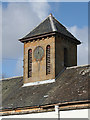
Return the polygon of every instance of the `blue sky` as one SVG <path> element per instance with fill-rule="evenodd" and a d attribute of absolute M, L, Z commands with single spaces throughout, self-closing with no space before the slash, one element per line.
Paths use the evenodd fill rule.
<path fill-rule="evenodd" d="M 88 3 L 86 2 L 87 3 L 83 2 L 70 2 L 72 3 L 68 2 L 63 2 L 59 3 L 57 2 L 55 3 L 49 3 L 51 7 L 51 11 L 55 16 L 55 17 L 67 26 L 71 26 L 76 25 L 79 27 L 87 26 L 88 24 Z"/>
<path fill-rule="evenodd" d="M 43 20 L 51 13 L 53 14 L 55 18 L 61 22 L 61 23 L 67 27 L 70 32 L 76 36 L 74 37 L 76 37 L 82 41 L 83 43 L 81 46 L 78 50 L 78 65 L 87 64 L 87 41 L 88 35 L 87 37 L 88 17 L 88 3 L 79 2 L 73 3 L 75 2 L 69 3 L 71 2 L 57 2 L 55 3 L 51 2 L 49 3 L 7 3 L 3 3 L 2 13 L 3 13 L 2 17 L 3 23 L 2 22 L 3 41 L 2 47 L 3 47 L 3 59 L 2 66 L 3 64 L 2 70 L 4 77 L 8 77 L 19 76 L 23 75 L 23 64 L 22 59 L 23 61 L 23 44 L 18 41 L 18 39 L 24 36 Z M 82 55 L 85 53 L 85 56 Z M 83 62 L 82 60 L 83 58 Z"/>

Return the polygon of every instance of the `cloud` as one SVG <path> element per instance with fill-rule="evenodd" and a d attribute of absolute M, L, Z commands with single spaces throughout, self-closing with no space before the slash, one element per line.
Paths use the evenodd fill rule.
<path fill-rule="evenodd" d="M 18 60 L 18 58 L 23 59 L 23 44 L 18 41 L 19 38 L 21 38 L 31 31 L 34 27 L 38 25 L 42 20 L 43 19 L 47 16 L 48 16 L 50 7 L 48 3 L 46 2 L 41 2 L 43 3 L 37 2 L 39 3 L 33 2 L 26 2 L 28 3 L 23 2 L 19 3 L 20 2 L 16 3 L 12 3 L 14 2 L 10 3 L 10 1 L 7 6 L 3 6 L 2 13 L 2 20 L 3 18 L 2 27 L 3 27 L 2 32 L 2 44 L 3 54 L 3 58 L 13 59 L 17 59 L 17 64 L 17 68 L 19 68 L 18 66 L 20 66 Z M 20 69 L 19 70 L 20 72 Z"/>
<path fill-rule="evenodd" d="M 0 4 L 0 60 L 2 56 L 2 4 Z"/>
<path fill-rule="evenodd" d="M 23 75 L 23 61 L 21 59 L 23 58 L 18 58 L 14 72 L 15 76 L 18 76 Z"/>
<path fill-rule="evenodd" d="M 32 3 L 32 5 L 34 12 L 36 12 L 37 13 L 39 18 L 43 20 L 44 17 L 45 19 L 45 17 L 49 11 L 50 9 L 50 8 L 49 4 L 43 3 L 45 4 L 39 3 L 39 5 L 36 4 L 38 3 L 34 4 L 36 3 Z M 41 7 L 42 5 L 42 11 L 41 9 L 40 5 Z M 46 10 L 46 8 L 47 8 L 47 9 Z M 44 12 L 43 13 L 43 11 L 44 11 Z"/>
<path fill-rule="evenodd" d="M 78 28 L 77 26 L 73 26 L 71 27 L 67 27 L 68 30 L 78 39 L 82 42 L 81 45 L 78 46 L 77 52 L 78 54 L 77 55 L 78 59 L 77 62 L 78 60 L 78 65 L 88 64 L 88 27 Z"/>
<path fill-rule="evenodd" d="M 10 0 L 2 0 L 0 1 L 7 2 L 32 2 L 32 0 L 12 0 L 14 1 Z M 45 2 L 49 0 L 47 0 L 33 0 L 33 2 Z"/>
<path fill-rule="evenodd" d="M 0 80 L 2 76 L 2 4 L 0 4 Z"/>
<path fill-rule="evenodd" d="M 25 35 L 31 30 L 40 22 L 42 18 L 46 17 L 48 14 L 49 5 L 46 3 L 9 3 L 7 8 L 5 9 L 3 9 L 3 29 L 2 33 L 3 37 L 3 53 L 4 57 L 10 57 L 17 58 L 22 55 L 22 49 L 23 49 L 21 44 L 22 43 L 18 42 L 18 39 Z M 45 7 L 43 10 L 44 5 Z M 43 11 L 43 16 L 42 14 Z"/>
<path fill-rule="evenodd" d="M 17 59 L 16 67 L 15 70 L 18 71 L 14 74 L 21 75 L 22 73 L 22 61 L 19 60 L 22 59 L 23 59 L 23 44 L 18 41 L 18 39 L 23 37 L 24 36 L 40 23 L 44 18 L 48 16 L 50 9 L 49 3 L 45 2 L 47 0 L 43 0 L 44 2 L 26 2 L 16 2 L 18 3 L 13 2 L 11 3 L 9 2 L 7 6 L 2 8 L 2 20 L 3 18 L 2 27 L 3 27 L 2 32 L 2 40 L 3 46 L 2 44 L 3 50 L 3 58 L 16 59 Z M 72 33 L 73 33 L 76 38 L 80 39 L 80 41 L 84 42 L 78 48 L 78 65 L 85 64 L 87 64 L 88 56 L 88 29 L 87 27 L 79 28 L 76 26 L 71 26 L 73 27 L 68 27 L 68 30 Z M 8 62 L 7 63 L 8 65 Z"/>

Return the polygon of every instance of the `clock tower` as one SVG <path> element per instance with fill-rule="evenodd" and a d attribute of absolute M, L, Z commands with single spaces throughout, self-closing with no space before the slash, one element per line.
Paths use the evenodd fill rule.
<path fill-rule="evenodd" d="M 80 44 L 80 41 L 75 38 L 67 29 L 50 14 L 47 18 L 34 29 L 31 32 L 21 39 L 19 40 L 24 43 L 24 73 L 23 77 L 24 81 L 24 84 L 35 82 L 45 81 L 50 80 L 55 80 L 55 79 L 62 70 L 66 67 L 73 66 L 77 65 L 77 45 Z"/>

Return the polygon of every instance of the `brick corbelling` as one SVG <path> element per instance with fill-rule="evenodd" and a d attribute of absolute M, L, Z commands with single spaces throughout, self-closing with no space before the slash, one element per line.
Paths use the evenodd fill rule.
<path fill-rule="evenodd" d="M 49 32 L 51 33 L 47 33 L 35 36 L 26 38 L 24 39 L 25 38 L 21 39 L 18 40 L 24 43 L 29 41 L 33 42 L 31 41 L 35 40 L 35 42 L 38 38 L 39 40 L 43 38 L 46 39 L 48 37 L 55 36 L 56 34 L 56 32 Z"/>

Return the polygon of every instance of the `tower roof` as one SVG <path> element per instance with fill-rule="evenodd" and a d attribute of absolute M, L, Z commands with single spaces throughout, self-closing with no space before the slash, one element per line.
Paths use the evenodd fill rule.
<path fill-rule="evenodd" d="M 65 27 L 54 17 L 53 16 L 51 13 L 47 18 L 43 21 L 35 28 L 24 37 L 19 40 L 22 42 L 28 41 L 25 39 L 29 39 L 30 41 L 30 38 L 33 39 L 40 36 L 49 34 L 54 33 L 59 33 L 68 37 L 75 40 L 77 43 L 78 44 L 80 44 L 80 41 L 75 38 L 66 28 L 67 27 Z"/>

